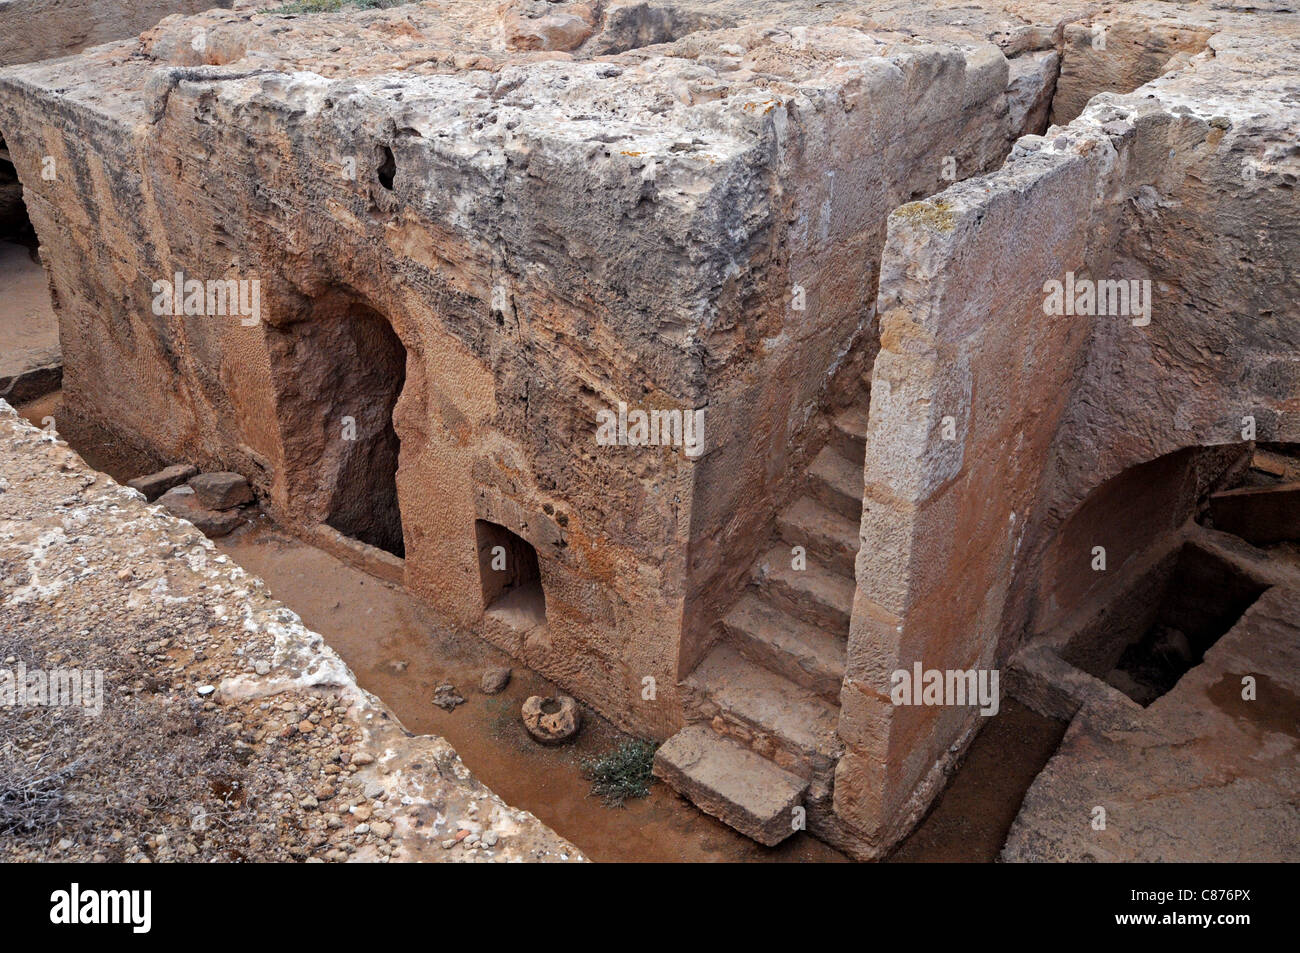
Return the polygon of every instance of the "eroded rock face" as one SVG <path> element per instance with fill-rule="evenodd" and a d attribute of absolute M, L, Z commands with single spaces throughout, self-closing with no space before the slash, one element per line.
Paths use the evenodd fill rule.
<path fill-rule="evenodd" d="M 937 646 L 962 665 L 995 665 L 1034 582 L 1017 551 L 1024 528 L 1081 487 L 1052 475 L 1065 440 L 1124 430 L 1083 391 L 1115 371 L 1091 325 L 1041 322 L 1042 284 L 1064 262 L 1105 269 L 1114 251 L 1166 282 L 1175 276 L 1143 238 L 1158 233 L 1195 262 L 1195 215 L 1225 215 L 1238 242 L 1257 221 L 1294 243 L 1271 198 L 1239 202 L 1224 179 L 1234 147 L 1261 144 L 1259 169 L 1285 178 L 1284 126 L 1247 94 L 1263 75 L 1273 96 L 1290 92 L 1283 69 L 1261 74 L 1248 60 L 1284 63 L 1291 28 L 1269 22 L 1277 46 L 1251 49 L 1234 14 L 1191 6 L 1171 22 L 1162 7 L 1126 3 L 1103 51 L 1076 41 L 1102 17 L 1093 3 L 919 6 L 912 2 L 507 3 L 496 7 L 446 0 L 365 13 L 294 16 L 215 12 L 163 23 L 139 39 L 0 75 L 0 130 L 7 133 L 60 304 L 68 410 L 144 440 L 161 457 L 244 474 L 280 521 L 305 533 L 342 535 L 375 546 L 408 587 L 625 727 L 661 739 L 719 705 L 692 701 L 679 684 L 715 646 L 717 624 L 768 547 L 770 530 L 833 431 L 831 415 L 870 396 L 866 498 L 841 708 L 820 708 L 815 766 L 802 774 L 799 744 L 726 710 L 717 717 L 810 785 L 812 828 L 867 856 L 885 849 L 927 805 L 969 713 L 911 710 L 901 733 L 876 680 L 881 668 Z M 598 442 L 602 411 L 628 422 L 632 411 L 704 415 L 700 449 Z M 1101 88 L 1147 82 L 1172 63 L 1176 70 L 1134 99 L 1022 146 L 1020 157 L 989 180 L 1017 139 Z M 492 538 L 537 570 L 509 576 L 544 596 L 484 616 L 486 596 L 519 599 L 489 581 Z M 1184 340 L 1203 340 L 1206 301 L 1228 303 L 1243 282 L 1212 278 L 1185 293 Z M 830 541 L 845 574 L 854 569 L 851 533 Z M 1157 438 L 1144 430 L 1135 447 L 1116 437 L 1115 458 L 1142 454 Z M 1162 381 L 1205 379 L 1188 354 Z M 931 440 L 950 415 L 961 440 Z M 1118 382 L 1125 393 L 1144 393 L 1141 373 Z M 1212 170 L 1213 197 L 1188 184 Z M 1278 313 L 1280 292 L 1250 302 Z M 1283 253 L 1270 249 L 1262 273 L 1274 274 Z M 755 709 L 780 711 L 781 692 Z"/>
<path fill-rule="evenodd" d="M 19 656 L 32 670 L 58 658 L 64 668 L 101 669 L 100 713 L 93 719 L 72 708 L 29 710 L 28 729 L 40 724 L 41 752 L 19 745 L 9 754 L 41 760 L 47 770 L 77 760 L 66 786 L 62 844 L 43 831 L 0 836 L 0 854 L 11 860 L 233 861 L 240 860 L 578 861 L 583 855 L 528 813 L 509 807 L 472 777 L 454 750 L 439 737 L 412 735 L 374 698 L 359 688 L 351 671 L 296 615 L 271 598 L 263 581 L 241 571 L 189 525 L 88 467 L 51 432 L 36 430 L 0 400 L 0 560 L 27 568 L 0 581 L 0 614 L 6 655 Z M 80 751 L 62 748 L 60 721 L 73 718 Z"/>
<path fill-rule="evenodd" d="M 1126 15 L 1126 8 L 1120 4 L 1113 15 L 1108 11 L 1093 18 L 1090 24 L 1066 24 L 1056 93 L 1052 101 L 1051 122 L 1062 126 L 1077 117 L 1091 98 L 1101 92 L 1128 92 L 1189 61 L 1191 56 L 1204 50 L 1214 30 L 1207 22 L 1193 18 L 1158 18 L 1152 15 L 1159 9 L 1153 5 L 1138 9 L 1135 16 Z M 1248 21 L 1239 21 L 1239 30 Z"/>
<path fill-rule="evenodd" d="M 530 51 L 570 51 L 576 49 L 592 35 L 594 23 L 593 9 L 585 4 L 553 4 L 546 0 L 529 0 L 529 2 L 514 2 L 503 5 L 500 12 L 507 48 L 511 50 Z"/>

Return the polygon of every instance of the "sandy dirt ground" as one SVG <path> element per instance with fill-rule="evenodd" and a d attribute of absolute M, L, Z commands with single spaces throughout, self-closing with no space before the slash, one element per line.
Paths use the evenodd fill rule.
<path fill-rule="evenodd" d="M 33 368 L 59 363 L 60 355 L 57 323 L 51 303 L 43 269 L 25 246 L 0 241 L 0 397 L 5 396 L 15 377 Z"/>

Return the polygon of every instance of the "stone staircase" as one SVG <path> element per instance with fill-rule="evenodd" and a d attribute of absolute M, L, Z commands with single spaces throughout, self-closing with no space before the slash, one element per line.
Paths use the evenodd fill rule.
<path fill-rule="evenodd" d="M 836 735 L 849 624 L 855 587 L 854 564 L 858 550 L 867 411 L 857 405 L 833 417 L 830 438 L 808 469 L 801 493 L 778 516 L 773 543 L 755 565 L 747 588 L 721 621 L 722 638 L 683 683 L 691 725 L 664 742 L 655 756 L 655 773 L 697 806 L 762 844 L 775 845 L 795 831 L 793 808 L 827 798 L 841 746 Z M 794 568 L 793 547 L 805 548 L 804 568 Z"/>

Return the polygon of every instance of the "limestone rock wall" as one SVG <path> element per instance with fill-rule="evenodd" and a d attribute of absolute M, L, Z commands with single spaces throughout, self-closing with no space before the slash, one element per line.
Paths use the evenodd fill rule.
<path fill-rule="evenodd" d="M 886 844 L 919 817 L 975 725 L 969 709 L 893 706 L 888 699 L 889 672 L 920 660 L 926 668 L 996 668 L 1051 607 L 1040 564 L 1062 522 L 1097 486 L 1126 469 L 1186 447 L 1240 444 L 1244 416 L 1255 419 L 1259 440 L 1297 440 L 1293 415 L 1300 399 L 1293 358 L 1300 340 L 1295 270 L 1287 265 L 1300 244 L 1294 183 L 1300 170 L 1288 130 L 1296 129 L 1295 76 L 1279 66 L 1295 53 L 1295 32 L 1269 37 L 1238 22 L 1213 34 L 1210 54 L 1128 96 L 1100 95 L 1072 125 L 1023 141 L 1004 169 L 893 213 L 882 269 L 882 350 L 874 371 L 861 551 L 840 731 L 850 750 L 840 762 L 835 793 L 837 814 Z M 1050 280 L 1065 281 L 1064 270 L 1086 279 L 1121 278 L 1152 282 L 1151 316 L 1047 316 L 1043 308 Z"/>
<path fill-rule="evenodd" d="M 842 708 L 835 808 L 852 833 L 882 850 L 922 812 L 973 725 L 964 710 L 892 707 L 879 688 L 897 666 L 991 667 L 1020 639 L 1036 609 L 1034 560 L 1068 510 L 1105 476 L 1183 439 L 1196 444 L 1243 399 L 1271 421 L 1291 407 L 1290 373 L 1268 349 L 1292 344 L 1292 225 L 1291 79 L 1250 65 L 1289 56 L 1286 29 L 1257 49 L 1232 14 L 1196 9 L 1170 27 L 1159 7 L 1129 3 L 1102 56 L 1077 36 L 1111 9 L 1100 3 L 941 6 L 899 2 L 503 3 L 431 0 L 375 12 L 301 17 L 218 11 L 165 22 L 136 40 L 0 73 L 0 124 L 23 182 L 61 316 L 67 407 L 169 459 L 247 474 L 282 523 L 315 533 L 355 481 L 345 426 L 371 440 L 391 420 L 400 448 L 396 477 L 407 585 L 453 621 L 472 626 L 626 728 L 662 739 L 684 722 L 678 680 L 701 658 L 803 468 L 824 438 L 821 412 L 872 394 L 858 587 Z M 1081 273 L 1130 273 L 1166 285 L 1149 329 L 1043 317 L 1043 286 L 1067 264 Z M 476 520 L 499 524 L 536 549 L 548 625 L 518 627 L 484 612 Z M 704 453 L 597 445 L 597 414 L 627 407 L 705 412 Z M 155 281 L 259 282 L 257 316 L 157 313 Z M 1142 83 L 1173 65 L 1140 95 L 1096 102 L 1073 126 L 1023 141 L 1013 162 L 987 178 L 1021 134 L 1043 131 L 1050 112 L 1106 86 Z M 388 357 L 367 363 L 367 340 L 347 330 L 354 314 L 396 336 Z M 1172 406 L 1184 415 L 1189 437 L 1163 439 L 1155 423 Z M 1150 376 L 1153 352 L 1160 397 L 1141 403 Z M 1243 160 L 1256 178 L 1229 188 Z M 951 416 L 955 439 L 936 438 Z"/>
<path fill-rule="evenodd" d="M 395 416 L 407 584 L 461 624 L 484 624 L 493 640 L 629 728 L 662 737 L 680 725 L 676 678 L 690 668 L 757 551 L 810 439 L 809 424 L 837 377 L 852 387 L 874 351 L 875 268 L 888 209 L 943 186 L 945 156 L 962 176 L 996 165 L 1016 133 L 1007 58 L 981 29 L 950 32 L 941 43 L 816 23 L 793 32 L 763 22 L 786 7 L 755 12 L 745 26 L 701 30 L 741 18 L 736 6 L 651 37 L 673 39 L 597 60 L 513 45 L 470 4 L 443 2 L 367 14 L 290 18 L 220 13 L 165 23 L 135 42 L 93 51 L 75 63 L 26 67 L 5 79 L 0 127 L 9 129 L 63 317 L 69 409 L 144 442 L 157 455 L 246 473 L 285 522 L 308 531 L 322 523 L 347 476 L 338 442 L 344 418 L 375 425 L 335 381 L 358 360 L 326 327 L 357 307 L 388 319 L 408 356 Z M 526 632 L 485 620 L 473 524 L 480 518 L 505 526 L 537 548 L 549 625 Z M 705 411 L 705 456 L 596 446 L 596 413 L 619 406 Z M 180 274 L 200 280 L 259 280 L 262 320 L 153 313 L 153 282 Z M 789 309 L 795 283 L 808 290 L 804 312 Z M 37 174 L 47 156 L 59 172 L 48 182 Z M 656 679 L 657 698 L 641 697 L 646 677 Z"/>
<path fill-rule="evenodd" d="M 693 407 L 694 385 L 673 359 L 672 329 L 702 280 L 676 241 L 717 199 L 709 194 L 659 206 L 667 241 L 641 248 L 636 233 L 610 227 L 638 202 L 641 187 L 600 144 L 580 146 L 492 123 L 499 138 L 473 151 L 409 124 L 406 115 L 385 115 L 362 89 L 343 91 L 329 108 L 324 84 L 269 75 L 217 84 L 183 79 L 165 90 L 153 140 L 163 145 L 139 157 L 133 135 L 105 135 L 94 112 L 70 108 L 47 139 L 14 142 L 20 167 L 46 153 L 66 159 L 65 177 L 51 188 L 77 192 L 81 201 L 39 195 L 30 204 L 67 317 L 68 403 L 148 441 L 164 458 L 218 461 L 254 476 L 286 523 L 309 527 L 323 520 L 336 477 L 323 450 L 342 432 L 341 408 L 292 399 L 305 382 L 337 373 L 331 348 L 313 348 L 301 326 L 326 319 L 331 303 L 364 305 L 388 317 L 407 351 L 407 383 L 393 417 L 403 448 L 397 480 L 406 537 L 407 584 L 461 623 L 477 622 L 482 612 L 473 520 L 492 519 L 531 541 L 540 555 L 551 637 L 525 645 L 509 630 L 497 633 L 511 651 L 602 708 L 617 710 L 627 683 L 655 674 L 671 693 L 684 532 L 689 520 L 689 463 L 631 453 L 612 467 L 596 462 L 595 411 L 637 398 Z M 230 319 L 156 316 L 147 307 L 151 282 L 179 271 L 207 277 L 254 277 L 263 282 L 263 321 L 252 328 Z M 425 103 L 474 112 L 498 109 L 482 88 L 437 76 L 424 87 Z M 633 296 L 648 315 L 635 326 L 611 325 L 615 300 Z M 392 195 L 375 177 L 379 150 L 391 147 L 398 167 Z M 192 155 L 218 156 L 233 135 L 236 158 L 214 164 L 190 161 Z M 665 162 L 659 188 L 692 172 Z M 93 138 L 97 144 L 68 155 L 66 143 Z M 360 170 L 355 181 L 342 173 L 347 158 Z M 356 143 L 353 155 L 338 155 L 339 142 Z M 686 503 L 676 520 L 672 498 Z"/>

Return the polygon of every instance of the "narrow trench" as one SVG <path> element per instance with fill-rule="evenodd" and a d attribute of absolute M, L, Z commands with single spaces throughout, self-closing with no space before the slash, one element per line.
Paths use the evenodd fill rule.
<path fill-rule="evenodd" d="M 364 688 L 379 697 L 411 731 L 442 736 L 452 745 L 475 776 L 508 804 L 530 811 L 597 861 L 690 862 L 844 862 L 848 858 L 807 834 L 796 835 L 775 849 L 764 848 L 700 811 L 661 784 L 653 785 L 649 796 L 613 809 L 590 795 L 590 783 L 582 777 L 581 761 L 605 754 L 628 737 L 591 709 L 584 708 L 582 729 L 572 744 L 549 748 L 532 741 L 523 727 L 519 711 L 528 695 L 554 696 L 558 687 L 472 633 L 442 624 L 409 593 L 347 564 L 280 529 L 265 516 L 213 543 L 245 570 L 264 578 L 274 596 L 295 612 L 343 658 Z M 93 467 L 121 482 L 162 466 L 101 431 L 62 427 L 59 434 Z M 17 408 L 35 426 L 48 415 L 59 419 L 60 393 L 54 392 Z M 500 695 L 484 695 L 478 686 L 485 669 L 510 666 L 512 679 Z M 435 687 L 451 682 L 467 701 L 448 713 L 430 703 Z"/>
<path fill-rule="evenodd" d="M 888 862 L 990 862 L 997 858 L 1029 787 L 1056 751 L 1069 723 L 1043 716 L 1007 696 L 1001 702 L 999 712 L 988 719 L 966 753 L 965 758 L 920 824 L 889 855 Z"/>
<path fill-rule="evenodd" d="M 597 861 L 696 862 L 847 862 L 849 858 L 806 833 L 797 834 L 775 848 L 762 847 L 701 811 L 658 782 L 648 797 L 611 809 L 592 796 L 580 763 L 609 751 L 628 736 L 589 708 L 584 708 L 582 729 L 573 745 L 551 748 L 536 744 L 524 731 L 518 712 L 528 695 L 554 695 L 558 687 L 475 635 L 440 623 L 411 595 L 325 553 L 259 516 L 249 525 L 214 543 L 245 570 L 264 578 L 275 597 L 301 616 L 308 627 L 322 634 L 355 673 L 361 686 L 382 699 L 411 731 L 446 737 L 476 777 L 508 803 L 530 811 Z M 1007 700 L 973 743 L 970 752 L 931 812 L 889 859 L 898 862 L 994 860 L 1027 788 L 1056 747 L 1066 726 Z M 60 433 L 90 466 L 122 482 L 160 466 L 102 432 L 73 430 Z M 54 392 L 17 408 L 35 426 L 50 415 L 59 420 L 60 393 Z M 487 696 L 477 688 L 484 670 L 509 666 L 513 677 L 502 694 Z M 435 687 L 450 682 L 468 702 L 448 713 L 430 703 Z M 486 524 L 484 541 L 496 539 L 494 524 Z"/>

